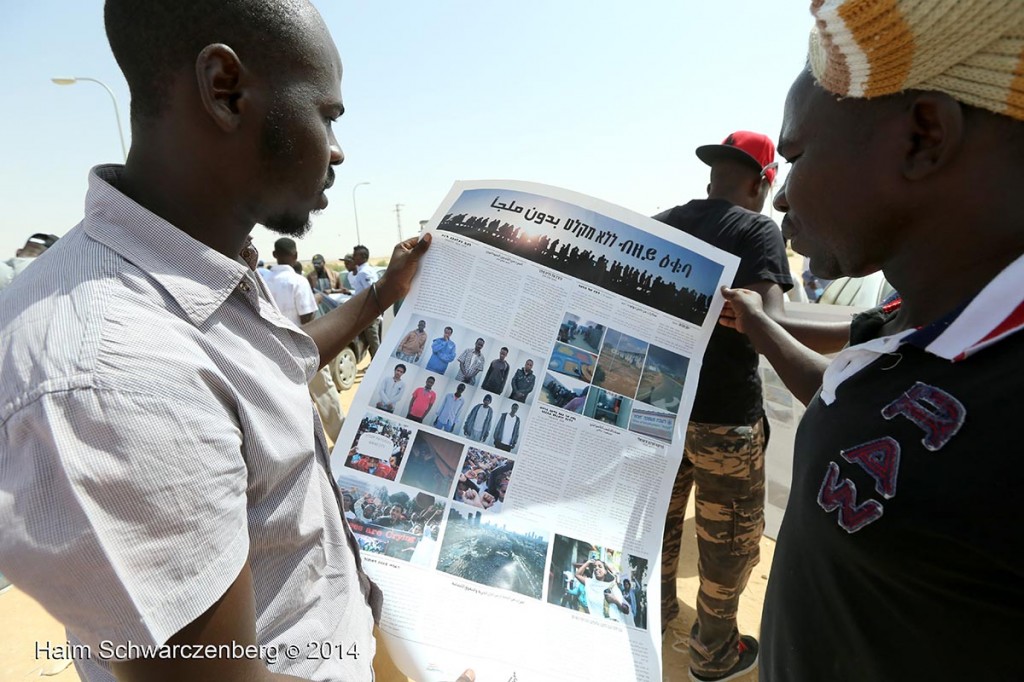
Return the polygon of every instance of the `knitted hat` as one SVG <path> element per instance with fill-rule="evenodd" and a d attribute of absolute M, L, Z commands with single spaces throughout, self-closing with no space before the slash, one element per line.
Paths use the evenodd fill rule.
<path fill-rule="evenodd" d="M 813 76 L 826 89 L 841 96 L 868 98 L 892 94 L 911 89 L 945 92 L 960 102 L 1024 121 L 1024 0 L 812 0 L 811 9 L 817 24 L 811 35 L 809 55 Z"/>

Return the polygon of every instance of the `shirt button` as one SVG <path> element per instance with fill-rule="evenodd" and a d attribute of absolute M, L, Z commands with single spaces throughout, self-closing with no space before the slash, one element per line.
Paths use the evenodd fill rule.
<path fill-rule="evenodd" d="M 239 287 L 243 292 L 247 293 L 251 290 L 251 286 L 247 283 L 249 282 L 242 281 L 239 286 Z"/>

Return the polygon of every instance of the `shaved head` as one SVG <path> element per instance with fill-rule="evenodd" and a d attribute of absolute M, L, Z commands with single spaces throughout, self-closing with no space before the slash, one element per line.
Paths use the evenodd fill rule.
<path fill-rule="evenodd" d="M 128 83 L 131 93 L 131 114 L 133 122 L 156 117 L 163 111 L 174 79 L 182 75 L 193 76 L 198 55 L 208 45 L 222 43 L 235 51 L 242 63 L 271 77 L 284 66 L 300 64 L 311 65 L 317 53 L 308 40 L 310 28 L 322 22 L 316 10 L 305 0 L 110 0 L 106 0 L 104 12 L 105 29 L 112 51 Z"/>

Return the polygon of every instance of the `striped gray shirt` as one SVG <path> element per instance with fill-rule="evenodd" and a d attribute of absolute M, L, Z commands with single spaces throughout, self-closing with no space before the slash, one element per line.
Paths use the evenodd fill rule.
<path fill-rule="evenodd" d="M 66 625 L 73 639 L 91 647 L 93 659 L 77 663 L 85 681 L 113 679 L 99 656 L 101 642 L 159 645 L 210 607 L 230 586 L 248 557 L 254 578 L 258 641 L 278 653 L 270 669 L 316 680 L 371 681 L 374 647 L 369 594 L 379 606 L 379 592 L 360 574 L 357 550 L 343 521 L 324 438 L 305 386 L 319 363 L 314 342 L 283 317 L 271 301 L 261 278 L 240 262 L 217 253 L 129 199 L 115 188 L 121 167 L 101 165 L 90 174 L 85 218 L 0 294 L 0 570 Z M 310 642 L 341 645 L 321 648 L 311 657 Z M 300 648 L 296 661 L 284 656 L 289 645 Z M 344 656 L 354 644 L 360 657 Z"/>

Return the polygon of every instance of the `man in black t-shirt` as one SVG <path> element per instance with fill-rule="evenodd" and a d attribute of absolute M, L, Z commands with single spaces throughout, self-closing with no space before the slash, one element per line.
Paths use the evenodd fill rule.
<path fill-rule="evenodd" d="M 690 634 L 691 678 L 700 681 L 730 678 L 757 665 L 758 640 L 739 634 L 736 619 L 739 597 L 759 556 L 759 542 L 763 531 L 764 479 L 764 451 L 767 439 L 757 352 L 744 335 L 723 326 L 713 332 L 706 352 L 686 438 L 684 458 L 676 478 L 664 533 L 662 575 L 662 629 L 677 615 L 676 578 L 684 514 L 691 488 L 696 481 L 698 541 L 701 571 L 696 620 Z M 784 292 L 793 286 L 781 232 L 771 218 L 760 214 L 776 171 L 774 143 L 762 134 L 740 131 L 729 136 L 722 144 L 698 147 L 697 156 L 712 168 L 707 200 L 695 200 L 654 217 L 741 258 L 733 284 L 761 293 L 766 309 L 781 315 Z"/>
<path fill-rule="evenodd" d="M 835 0 L 811 6 L 815 17 L 807 69 L 797 77 L 787 97 L 779 150 L 793 165 L 774 205 L 786 214 L 796 250 L 808 256 L 813 274 L 826 277 L 864 276 L 880 269 L 903 298 L 854 318 L 849 345 L 830 362 L 799 346 L 758 308 L 756 294 L 729 290 L 722 322 L 746 333 L 808 405 L 796 435 L 791 488 L 769 578 L 762 620 L 761 682 L 902 682 L 906 680 L 1016 682 L 1024 678 L 1024 660 L 1012 642 L 1024 619 L 1024 525 L 1021 510 L 1021 438 L 1018 432 L 1024 372 L 1024 82 L 1019 78 L 1024 27 L 1024 3 L 989 0 L 920 4 L 910 13 L 899 3 Z"/>

